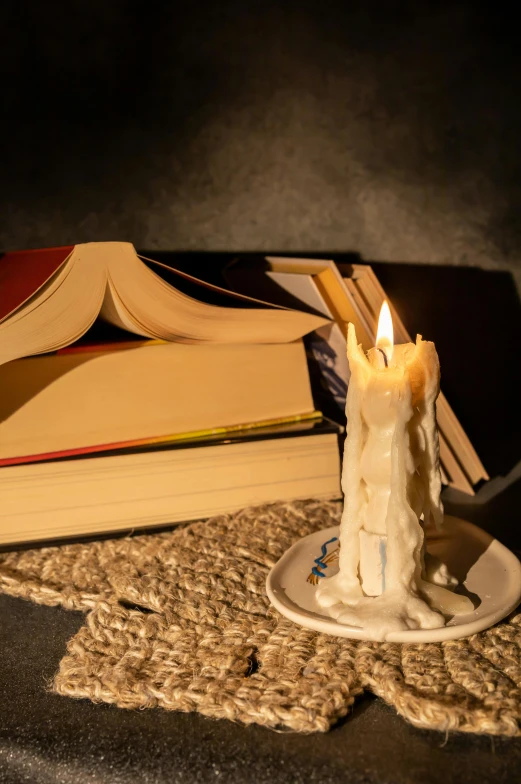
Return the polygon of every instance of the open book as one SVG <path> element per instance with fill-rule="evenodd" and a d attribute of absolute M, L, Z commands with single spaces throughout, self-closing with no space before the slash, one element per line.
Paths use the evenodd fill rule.
<path fill-rule="evenodd" d="M 0 364 L 20 357 L 54 351 L 75 342 L 91 327 L 98 315 L 115 326 L 144 337 L 189 343 L 283 343 L 295 340 L 326 323 L 325 319 L 311 314 L 270 306 L 261 301 L 228 292 L 171 269 L 160 263 L 140 258 L 131 244 L 120 242 L 84 243 L 71 247 L 5 254 L 0 260 Z M 210 304 L 182 291 L 187 288 L 209 295 Z M 227 304 L 211 304 L 217 300 Z"/>

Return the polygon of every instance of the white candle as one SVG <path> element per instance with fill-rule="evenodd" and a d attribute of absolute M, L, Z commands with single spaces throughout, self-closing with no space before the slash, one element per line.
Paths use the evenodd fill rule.
<path fill-rule="evenodd" d="M 340 622 L 368 628 L 376 639 L 383 639 L 392 631 L 419 628 L 436 628 L 445 624 L 445 615 L 473 611 L 471 601 L 427 580 L 424 565 L 424 525 L 430 523 L 440 527 L 443 519 L 438 440 L 434 405 L 439 391 L 439 362 L 434 344 L 418 338 L 416 344 L 393 345 L 392 324 L 388 307 L 385 303 L 380 320 L 376 347 L 365 354 L 357 342 L 353 325 L 349 325 L 347 350 L 351 373 L 346 406 L 348 432 L 345 445 L 342 484 L 345 500 L 340 532 L 339 573 L 332 578 L 324 579 L 317 589 L 317 602 Z M 446 583 L 454 586 L 448 577 Z"/>

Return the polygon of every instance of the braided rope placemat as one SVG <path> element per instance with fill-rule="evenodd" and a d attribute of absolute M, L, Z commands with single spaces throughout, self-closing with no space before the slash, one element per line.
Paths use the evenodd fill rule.
<path fill-rule="evenodd" d="M 468 639 L 437 644 L 368 643 L 338 638 L 303 629 L 282 617 L 270 606 L 265 591 L 266 574 L 291 544 L 303 536 L 340 522 L 340 502 L 306 501 L 252 508 L 158 534 L 0 554 L 0 591 L 37 602 L 87 612 L 86 623 L 71 640 L 52 687 L 59 694 L 114 704 L 124 708 L 162 707 L 301 732 L 324 731 L 348 712 L 357 695 L 367 688 L 384 699 L 415 726 L 433 729 L 511 735 L 521 735 L 521 614 Z"/>

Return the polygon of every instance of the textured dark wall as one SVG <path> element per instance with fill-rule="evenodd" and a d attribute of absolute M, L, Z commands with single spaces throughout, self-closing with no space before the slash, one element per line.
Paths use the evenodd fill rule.
<path fill-rule="evenodd" d="M 8 119 L 2 123 L 3 174 L 0 213 L 0 247 L 9 248 L 104 239 L 129 239 L 140 247 L 178 249 L 356 250 L 369 259 L 470 264 L 514 268 L 521 255 L 521 232 L 518 214 L 521 192 L 518 30 L 510 19 L 480 3 L 388 2 L 321 3 L 285 1 L 132 3 L 124 0 L 73 0 L 65 4 L 3 1 L 1 13 L 4 106 Z"/>

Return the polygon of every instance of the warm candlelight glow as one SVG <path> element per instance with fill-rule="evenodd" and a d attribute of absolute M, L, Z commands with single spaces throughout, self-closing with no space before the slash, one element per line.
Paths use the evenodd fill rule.
<path fill-rule="evenodd" d="M 390 361 L 392 357 L 394 344 L 394 336 L 392 319 L 389 306 L 386 300 L 382 304 L 379 317 L 376 341 L 376 347 L 385 351 L 388 361 Z"/>

